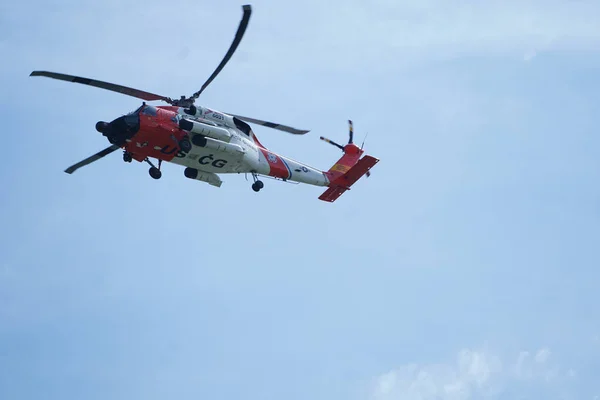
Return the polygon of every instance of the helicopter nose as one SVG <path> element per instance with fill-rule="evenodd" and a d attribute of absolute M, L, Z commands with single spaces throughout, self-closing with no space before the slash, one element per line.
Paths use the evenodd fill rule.
<path fill-rule="evenodd" d="M 96 123 L 96 130 L 101 133 L 105 133 L 109 125 L 108 123 L 103 121 L 100 121 Z"/>

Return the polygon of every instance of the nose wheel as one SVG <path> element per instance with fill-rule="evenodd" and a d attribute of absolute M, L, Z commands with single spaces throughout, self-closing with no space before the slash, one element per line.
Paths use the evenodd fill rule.
<path fill-rule="evenodd" d="M 149 174 L 152 178 L 157 180 L 161 178 L 162 174 L 160 170 L 162 160 L 158 159 L 158 167 L 154 166 L 154 164 L 147 158 L 143 161 L 145 161 L 151 166 L 149 170 Z"/>
<path fill-rule="evenodd" d="M 264 183 L 258 179 L 257 174 L 253 173 L 252 174 L 254 181 L 254 182 L 251 187 L 255 192 L 259 192 L 264 186 Z"/>
<path fill-rule="evenodd" d="M 159 169 L 155 167 L 151 167 L 149 170 L 149 174 L 152 178 L 157 180 L 161 178 L 162 174 L 162 173 Z"/>

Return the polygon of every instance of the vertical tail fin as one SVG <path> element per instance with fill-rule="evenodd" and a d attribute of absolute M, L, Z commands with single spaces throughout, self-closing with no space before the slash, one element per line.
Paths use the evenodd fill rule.
<path fill-rule="evenodd" d="M 320 139 L 341 149 L 345 154 L 331 167 L 327 173 L 331 182 L 345 173 L 358 162 L 363 152 L 360 148 L 353 144 L 353 124 L 351 120 L 348 120 L 349 130 L 349 138 L 347 146 L 343 146 L 331 140 L 321 136 Z"/>
<path fill-rule="evenodd" d="M 334 181 L 349 171 L 359 160 L 363 152 L 360 148 L 353 144 L 349 144 L 341 148 L 343 149 L 344 154 L 327 172 L 328 177 L 330 181 Z"/>

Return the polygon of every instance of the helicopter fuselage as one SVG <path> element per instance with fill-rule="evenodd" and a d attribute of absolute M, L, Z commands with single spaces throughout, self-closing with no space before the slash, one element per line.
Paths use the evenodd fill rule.
<path fill-rule="evenodd" d="M 186 167 L 185 176 L 191 178 L 205 181 L 216 186 L 220 186 L 221 181 L 217 174 L 249 173 L 318 186 L 329 186 L 328 173 L 272 152 L 260 143 L 249 125 L 227 114 L 199 106 L 195 107 L 191 110 L 175 106 L 154 106 L 143 104 L 140 108 L 107 124 L 99 122 L 100 130 L 112 144 L 121 144 L 125 154 L 134 160 L 141 162 L 152 158 Z M 188 151 L 184 151 L 178 142 L 187 137 L 192 145 Z"/>

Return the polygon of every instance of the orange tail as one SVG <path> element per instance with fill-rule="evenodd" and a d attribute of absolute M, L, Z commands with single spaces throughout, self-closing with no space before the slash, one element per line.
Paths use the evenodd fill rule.
<path fill-rule="evenodd" d="M 363 153 L 363 151 L 354 144 L 349 144 L 343 147 L 344 154 L 329 170 L 327 174 L 331 183 L 348 172 L 358 161 Z"/>
<path fill-rule="evenodd" d="M 368 155 L 360 159 L 364 151 L 353 143 L 353 128 L 352 121 L 349 119 L 349 141 L 347 145 L 343 146 L 323 137 L 321 139 L 341 149 L 345 154 L 325 173 L 330 182 L 329 187 L 318 199 L 329 202 L 333 202 L 338 198 L 366 173 L 369 177 L 369 170 L 380 160 Z"/>

